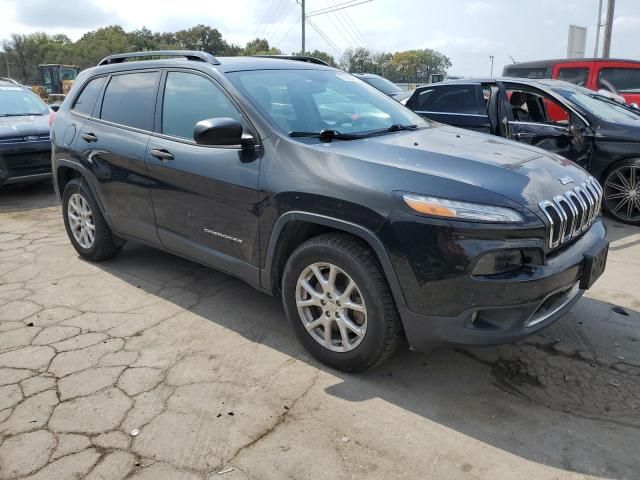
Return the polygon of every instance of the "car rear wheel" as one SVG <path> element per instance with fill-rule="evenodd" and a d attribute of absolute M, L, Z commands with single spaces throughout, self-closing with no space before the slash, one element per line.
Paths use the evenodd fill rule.
<path fill-rule="evenodd" d="M 603 204 L 606 212 L 615 219 L 621 222 L 630 224 L 640 226 L 640 159 L 633 159 L 620 162 L 614 165 L 607 173 L 603 182 L 604 196 Z"/>
<path fill-rule="evenodd" d="M 125 243 L 113 235 L 90 191 L 80 179 L 73 179 L 66 184 L 63 194 L 63 215 L 65 227 L 69 238 L 76 251 L 85 259 L 93 261 L 99 261 L 111 258 L 117 254 Z"/>
<path fill-rule="evenodd" d="M 387 359 L 400 346 L 403 335 L 396 308 L 383 272 L 373 252 L 360 240 L 344 234 L 327 234 L 309 240 L 296 249 L 288 261 L 283 274 L 282 293 L 285 310 L 297 336 L 314 357 L 332 367 L 345 371 L 357 371 L 371 367 Z"/>

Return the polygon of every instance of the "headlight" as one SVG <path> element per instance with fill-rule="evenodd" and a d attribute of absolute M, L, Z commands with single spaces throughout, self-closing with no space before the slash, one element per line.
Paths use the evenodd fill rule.
<path fill-rule="evenodd" d="M 447 199 L 425 196 L 410 194 L 404 194 L 403 198 L 406 204 L 413 210 L 419 213 L 431 216 L 464 220 L 478 221 L 500 223 L 515 223 L 524 221 L 522 216 L 514 210 L 503 207 L 457 201 Z"/>

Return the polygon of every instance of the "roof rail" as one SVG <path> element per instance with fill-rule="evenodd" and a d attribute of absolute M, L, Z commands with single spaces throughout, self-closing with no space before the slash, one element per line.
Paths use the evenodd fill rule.
<path fill-rule="evenodd" d="M 159 51 L 146 51 L 125 53 L 110 55 L 101 60 L 98 64 L 98 66 L 121 63 L 128 59 L 133 58 L 167 57 L 183 57 L 192 61 L 199 61 L 209 63 L 215 65 L 220 65 L 220 63 L 213 55 L 203 51 L 181 50 L 161 50 Z"/>
<path fill-rule="evenodd" d="M 315 57 L 304 55 L 254 55 L 254 57 L 279 59 L 300 61 L 308 63 L 311 63 L 326 66 L 332 66 L 327 62 Z"/>

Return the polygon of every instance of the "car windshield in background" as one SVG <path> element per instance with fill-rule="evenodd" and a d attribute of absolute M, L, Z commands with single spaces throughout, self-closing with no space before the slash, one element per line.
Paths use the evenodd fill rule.
<path fill-rule="evenodd" d="M 34 94 L 22 87 L 16 86 L 0 86 L 0 117 L 13 116 L 42 115 L 49 113 L 49 109 L 47 105 Z"/>
<path fill-rule="evenodd" d="M 389 129 L 396 132 L 398 126 L 426 127 L 426 121 L 383 93 L 371 87 L 350 74 L 331 70 L 260 70 L 234 72 L 229 75 L 238 88 L 245 93 L 257 107 L 286 133 L 297 132 L 319 132 L 331 130 L 344 134 L 362 134 Z"/>
<path fill-rule="evenodd" d="M 586 111 L 607 122 L 618 122 L 627 123 L 640 121 L 640 114 L 636 113 L 629 108 L 618 104 L 613 101 L 587 90 L 563 88 L 556 88 L 555 91 Z"/>
<path fill-rule="evenodd" d="M 384 78 L 380 77 L 369 77 L 363 80 L 365 81 L 379 90 L 388 95 L 395 94 L 403 92 L 402 88 L 390 81 Z"/>

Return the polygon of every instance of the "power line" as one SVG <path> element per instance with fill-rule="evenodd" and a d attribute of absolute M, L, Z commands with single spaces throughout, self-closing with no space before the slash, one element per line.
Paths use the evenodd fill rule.
<path fill-rule="evenodd" d="M 280 23 L 282 19 L 283 14 L 287 11 L 287 6 L 288 0 L 283 0 L 279 8 L 273 17 L 273 21 L 268 26 L 263 34 L 264 38 L 269 39 L 274 36 L 280 27 Z"/>
<path fill-rule="evenodd" d="M 350 1 L 334 5 L 331 7 L 327 7 L 307 14 L 307 18 L 313 16 L 320 15 L 343 9 L 348 8 L 366 3 L 373 1 L 374 0 L 350 0 Z"/>
<path fill-rule="evenodd" d="M 260 38 L 261 35 L 263 35 L 267 28 L 271 27 L 271 22 L 267 22 L 267 18 L 271 15 L 269 14 L 273 12 L 278 8 L 276 4 L 277 0 L 272 0 L 270 5 L 267 8 L 258 27 L 255 31 L 255 38 Z M 280 7 L 284 3 L 286 3 L 286 0 L 281 0 Z"/>
<path fill-rule="evenodd" d="M 330 47 L 340 56 L 342 56 L 342 51 L 323 33 L 315 24 L 311 19 L 308 18 L 306 19 L 309 24 L 323 39 L 327 44 Z"/>
<path fill-rule="evenodd" d="M 360 39 L 363 45 L 369 45 L 369 43 L 365 37 L 362 34 L 360 30 L 357 26 L 353 21 L 348 11 L 346 10 L 341 10 L 337 12 L 339 14 L 345 18 L 347 22 L 348 23 L 352 26 L 357 35 Z"/>
<path fill-rule="evenodd" d="M 331 12 L 327 17 L 337 28 L 340 33 L 347 41 L 348 46 L 350 46 L 349 44 L 357 45 L 360 44 L 359 40 L 355 37 L 350 28 L 349 28 L 338 14 L 339 12 Z M 338 25 L 333 21 L 334 17 L 343 29 L 339 29 L 341 28 L 336 26 Z"/>

